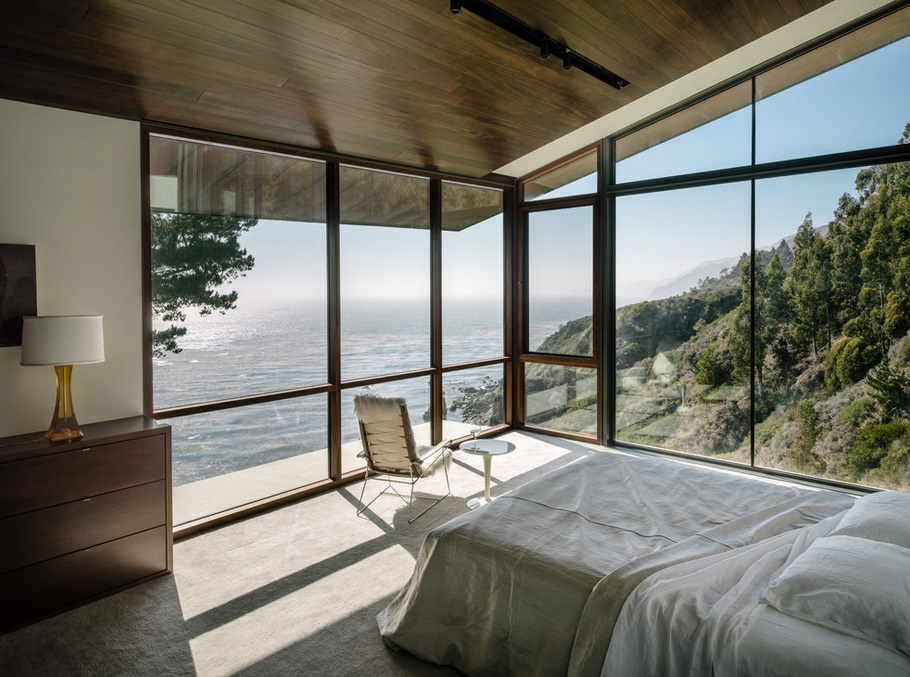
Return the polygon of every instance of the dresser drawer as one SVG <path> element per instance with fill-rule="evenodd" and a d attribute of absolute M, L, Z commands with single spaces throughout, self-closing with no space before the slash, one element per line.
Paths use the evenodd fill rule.
<path fill-rule="evenodd" d="M 128 585 L 146 577 L 165 572 L 167 567 L 165 527 L 158 527 L 141 533 L 0 575 L 0 629 L 7 630 L 23 623 L 77 604 Z"/>
<path fill-rule="evenodd" d="M 78 446 L 71 450 L 0 464 L 0 517 L 23 513 L 158 480 L 164 480 L 166 475 L 165 435 L 151 435 L 122 442 L 89 446 Z"/>
<path fill-rule="evenodd" d="M 0 554 L 0 573 L 46 560 L 162 525 L 166 523 L 166 497 L 164 480 L 155 482 L 27 513 L 0 519 L 0 543 L 5 544 Z"/>

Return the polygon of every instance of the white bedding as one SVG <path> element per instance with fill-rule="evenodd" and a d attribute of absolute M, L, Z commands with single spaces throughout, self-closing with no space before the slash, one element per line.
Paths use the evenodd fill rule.
<path fill-rule="evenodd" d="M 809 525 L 848 508 L 853 499 L 838 494 L 791 487 L 667 460 L 603 452 L 571 464 L 431 531 L 423 544 L 410 582 L 376 619 L 387 645 L 405 650 L 428 662 L 452 665 L 470 675 L 559 675 L 572 674 L 600 674 L 614 621 L 627 594 L 648 574 L 672 563 L 731 549 Z"/>
<path fill-rule="evenodd" d="M 772 582 L 786 580 L 794 562 L 816 542 L 828 541 L 847 512 L 830 517 L 813 526 L 780 535 L 744 548 L 666 568 L 648 578 L 629 596 L 617 620 L 604 664 L 596 673 L 605 676 L 646 675 L 747 675 L 751 677 L 810 676 L 826 677 L 910 675 L 910 660 L 897 649 L 876 641 L 868 641 L 780 611 L 761 600 Z M 819 575 L 815 581 L 820 589 L 842 584 Z M 906 612 L 910 599 L 894 600 Z M 812 575 L 799 585 L 813 585 Z M 830 609 L 817 609 L 819 615 L 827 614 Z"/>

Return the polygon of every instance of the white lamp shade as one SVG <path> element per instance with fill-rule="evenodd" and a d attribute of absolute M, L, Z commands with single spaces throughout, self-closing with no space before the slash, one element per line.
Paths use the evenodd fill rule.
<path fill-rule="evenodd" d="M 28 366 L 67 365 L 104 362 L 103 318 L 99 315 L 92 316 L 24 316 L 23 323 L 21 358 L 21 365 Z"/>

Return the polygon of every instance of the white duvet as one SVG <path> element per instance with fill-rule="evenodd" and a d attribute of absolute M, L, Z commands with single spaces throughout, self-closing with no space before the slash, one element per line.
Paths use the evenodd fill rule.
<path fill-rule="evenodd" d="M 671 461 L 606 452 L 599 453 L 542 477 L 478 510 L 458 517 L 427 534 L 409 583 L 376 619 L 386 644 L 433 663 L 451 665 L 470 675 L 600 675 L 615 621 L 626 598 L 645 577 L 673 563 L 724 552 L 816 523 L 849 507 L 853 499 L 834 493 L 800 489 Z M 633 675 L 648 674 L 637 669 L 616 674 Z"/>
<path fill-rule="evenodd" d="M 747 675 L 751 677 L 794 676 L 804 677 L 891 676 L 910 675 L 910 659 L 894 647 L 901 641 L 885 642 L 832 629 L 820 622 L 834 612 L 855 621 L 849 596 L 866 608 L 862 586 L 817 559 L 799 586 L 825 592 L 830 597 L 803 608 L 809 612 L 805 619 L 780 611 L 762 600 L 772 582 L 786 580 L 799 556 L 808 554 L 816 541 L 827 546 L 847 537 L 829 537 L 836 529 L 843 515 L 834 516 L 814 525 L 729 552 L 672 566 L 650 576 L 629 596 L 615 624 L 604 664 L 590 667 L 603 676 L 651 675 L 662 676 Z M 888 583 L 898 595 L 875 612 L 873 619 L 893 606 L 901 615 L 910 610 L 906 573 L 902 583 L 874 580 L 880 552 L 901 548 L 869 542 L 852 553 L 868 563 L 865 569 L 871 584 Z M 906 641 L 910 628 L 901 621 L 891 628 Z M 792 586 L 782 600 L 785 606 L 795 598 Z M 862 622 L 854 625 L 864 631 Z"/>

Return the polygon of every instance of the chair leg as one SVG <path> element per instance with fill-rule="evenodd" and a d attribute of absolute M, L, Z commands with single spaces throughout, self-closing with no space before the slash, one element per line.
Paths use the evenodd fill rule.
<path fill-rule="evenodd" d="M 356 513 L 357 516 L 361 515 L 369 506 L 379 498 L 388 492 L 391 491 L 404 502 L 409 502 L 409 516 L 410 514 L 410 501 L 401 494 L 394 485 L 392 479 L 387 477 L 385 478 L 387 483 L 383 489 L 366 504 L 364 502 L 365 489 L 369 479 L 372 478 L 369 470 L 365 473 L 360 496 L 360 507 Z M 411 502 L 413 499 L 413 483 L 411 489 Z M 374 479 L 378 476 L 374 475 L 372 476 Z"/>
<path fill-rule="evenodd" d="M 416 482 L 412 483 L 411 488 L 411 494 L 409 504 L 409 516 L 408 523 L 410 524 L 440 502 L 445 498 L 451 495 L 451 491 L 447 469 L 444 465 L 444 469 L 447 486 L 447 493 L 444 495 L 437 498 L 429 505 L 416 515 L 412 516 L 412 509 L 414 486 Z"/>
<path fill-rule="evenodd" d="M 363 501 L 366 485 L 369 478 L 369 469 L 365 473 L 360 498 L 360 507 L 356 514 L 358 517 L 366 509 L 367 505 L 365 505 Z"/>
<path fill-rule="evenodd" d="M 386 478 L 389 484 L 368 503 L 364 504 L 365 489 L 370 476 L 369 469 L 365 474 L 360 496 L 360 507 L 357 512 L 357 516 L 361 515 L 374 501 L 391 489 L 400 498 L 408 503 L 408 523 L 410 524 L 434 506 L 445 498 L 451 495 L 451 489 L 448 468 L 444 465 L 444 469 L 446 480 L 447 490 L 446 494 L 437 498 L 425 508 L 415 515 L 413 513 L 414 489 L 416 482 L 416 478 L 412 478 L 409 494 L 407 499 L 394 487 L 391 478 Z"/>

